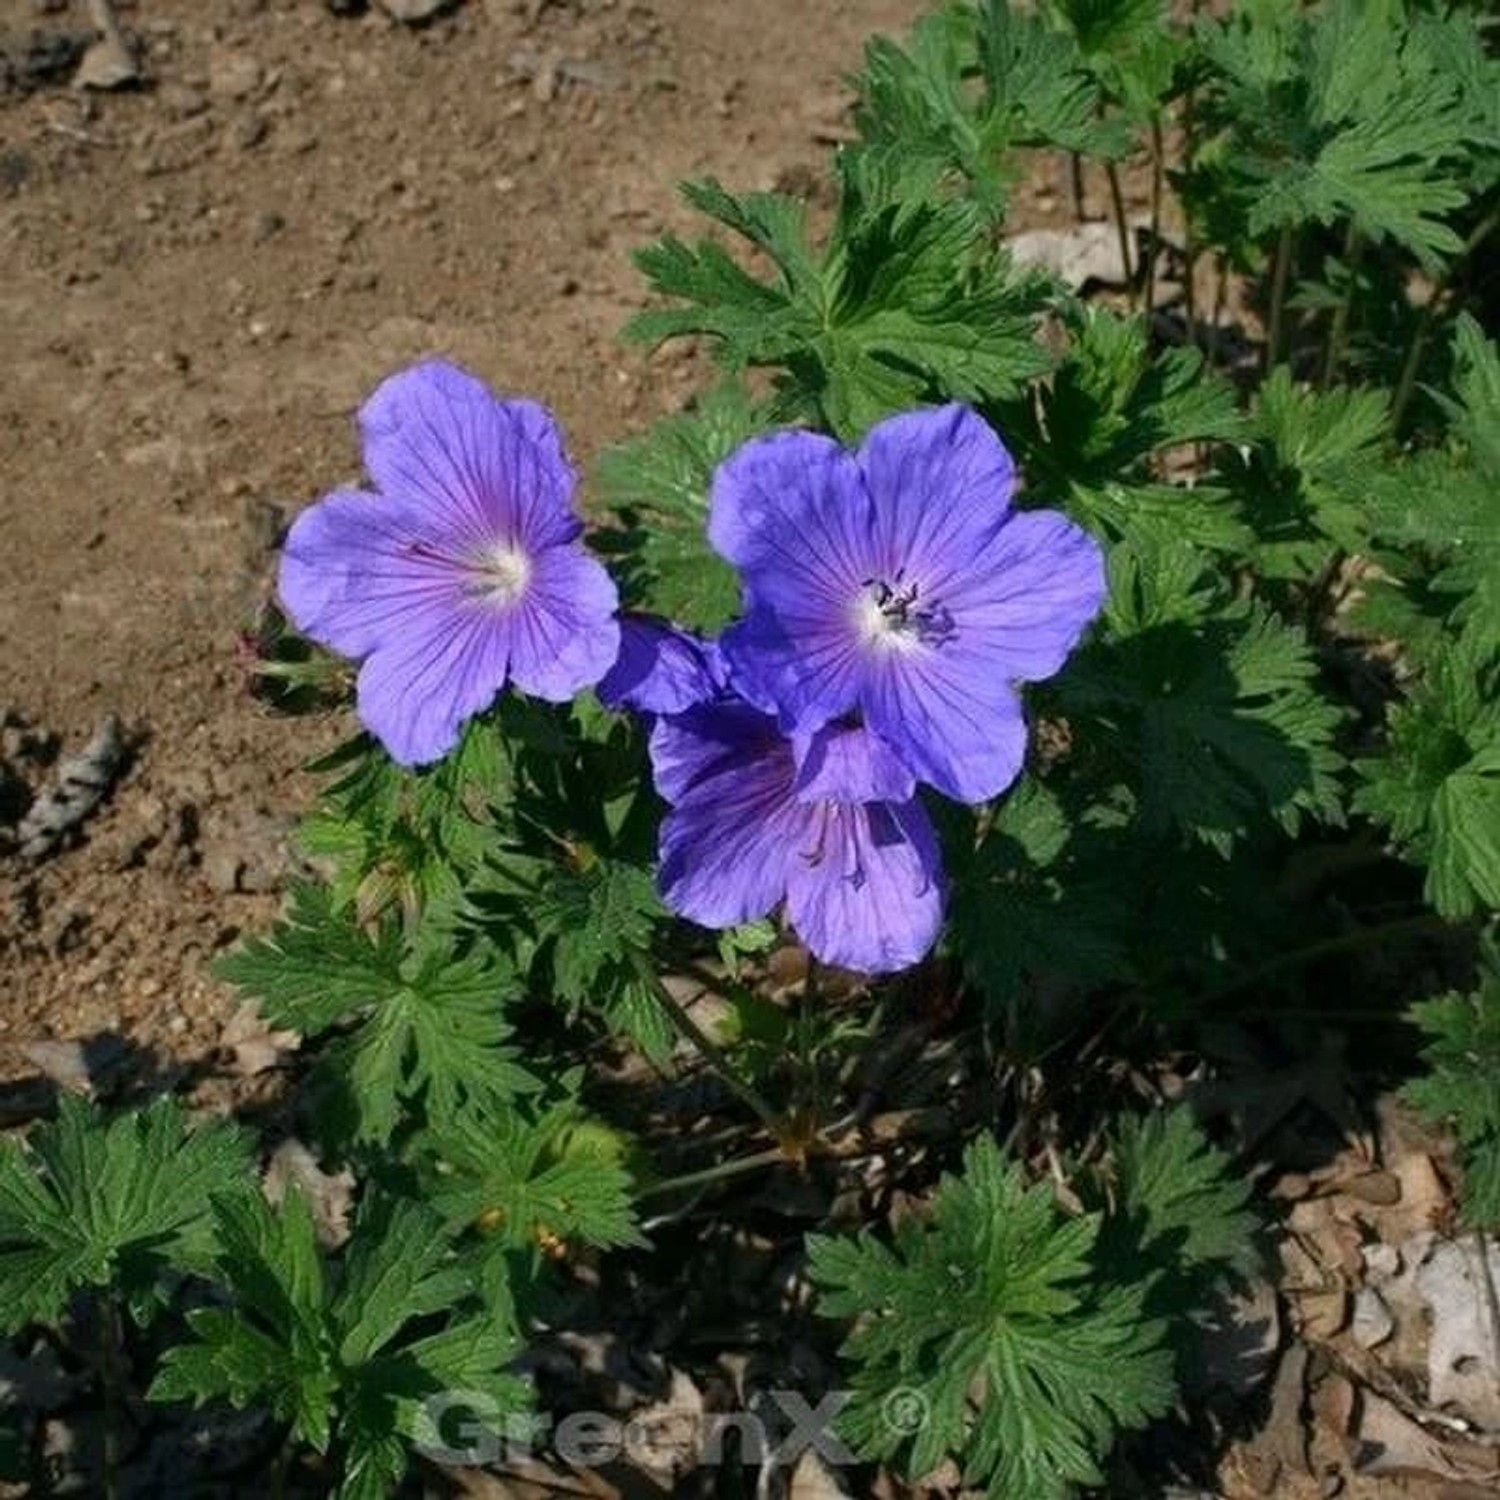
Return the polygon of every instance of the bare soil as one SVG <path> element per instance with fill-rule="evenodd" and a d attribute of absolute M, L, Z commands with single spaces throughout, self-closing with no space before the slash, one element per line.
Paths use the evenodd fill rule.
<path fill-rule="evenodd" d="M 628 253 L 667 227 L 693 227 L 673 190 L 681 177 L 711 173 L 742 187 L 812 180 L 848 119 L 842 82 L 872 31 L 904 28 L 921 6 L 906 0 L 468 0 L 420 30 L 370 10 L 338 18 L 323 0 L 138 0 L 118 13 L 145 45 L 147 88 L 87 94 L 58 82 L 0 93 L 0 707 L 19 718 L 0 750 L 33 793 L 47 782 L 49 758 L 81 746 L 107 712 L 119 714 L 135 751 L 128 771 L 79 844 L 42 863 L 0 860 L 0 1077 L 36 1070 L 21 1048 L 42 1039 L 115 1036 L 184 1061 L 215 1047 L 232 1003 L 206 972 L 213 955 L 271 914 L 287 869 L 286 830 L 315 787 L 297 768 L 340 727 L 272 717 L 250 696 L 238 642 L 268 584 L 278 530 L 300 505 L 359 472 L 351 415 L 364 394 L 397 364 L 436 351 L 466 363 L 505 391 L 532 393 L 558 409 L 579 461 L 680 403 L 698 376 L 690 359 L 622 349 L 616 331 L 644 294 Z M 89 29 L 84 0 L 0 0 L 0 57 L 12 81 Z"/>

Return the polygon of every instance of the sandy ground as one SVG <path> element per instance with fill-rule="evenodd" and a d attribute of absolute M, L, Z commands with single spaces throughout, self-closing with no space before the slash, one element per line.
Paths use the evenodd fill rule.
<path fill-rule="evenodd" d="M 692 227 L 673 190 L 680 177 L 711 173 L 742 187 L 812 179 L 846 120 L 842 81 L 871 31 L 904 27 L 920 7 L 906 0 L 840 0 L 811 7 L 805 0 L 469 0 L 424 30 L 398 25 L 377 11 L 340 19 L 320 0 L 137 0 L 120 15 L 148 43 L 149 90 L 86 95 L 62 85 L 0 94 L 0 709 L 25 720 L 0 747 L 33 790 L 46 782 L 48 755 L 78 747 L 107 712 L 118 713 L 137 749 L 133 766 L 81 844 L 40 865 L 0 861 L 0 1069 L 25 1069 L 18 1043 L 121 1032 L 134 1044 L 191 1056 L 216 1040 L 229 1000 L 205 973 L 212 955 L 273 912 L 289 818 L 314 790 L 297 766 L 338 728 L 271 717 L 249 694 L 236 643 L 269 579 L 278 524 L 321 491 L 359 474 L 350 413 L 384 372 L 429 351 L 461 359 L 505 391 L 533 393 L 559 410 L 579 461 L 680 403 L 698 376 L 682 356 L 623 350 L 616 331 L 643 294 L 628 253 L 668 226 Z M 0 0 L 1 56 L 37 55 L 34 40 L 87 30 L 84 0 Z"/>

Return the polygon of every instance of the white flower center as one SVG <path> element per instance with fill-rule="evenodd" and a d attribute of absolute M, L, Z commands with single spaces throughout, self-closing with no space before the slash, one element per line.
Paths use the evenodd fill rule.
<path fill-rule="evenodd" d="M 906 652 L 915 651 L 933 636 L 931 614 L 919 604 L 917 585 L 903 582 L 899 572 L 894 582 L 873 578 L 864 581 L 853 605 L 853 616 L 856 629 L 863 642 L 880 650 Z"/>
<path fill-rule="evenodd" d="M 509 542 L 497 542 L 484 550 L 476 557 L 464 589 L 470 596 L 492 605 L 503 607 L 514 604 L 525 591 L 532 572 L 531 560 L 517 544 Z"/>

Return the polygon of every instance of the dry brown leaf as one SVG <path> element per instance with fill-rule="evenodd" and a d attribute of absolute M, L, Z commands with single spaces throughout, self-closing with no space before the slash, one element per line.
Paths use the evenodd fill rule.
<path fill-rule="evenodd" d="M 1357 1422 L 1351 1440 L 1351 1456 L 1355 1470 L 1368 1475 L 1429 1474 L 1456 1481 L 1471 1482 L 1500 1477 L 1500 1452 L 1455 1437 L 1439 1436 L 1427 1430 L 1385 1398 L 1367 1390 L 1362 1392 Z"/>

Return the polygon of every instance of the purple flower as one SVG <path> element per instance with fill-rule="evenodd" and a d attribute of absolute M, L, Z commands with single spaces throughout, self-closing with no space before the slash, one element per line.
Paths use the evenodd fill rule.
<path fill-rule="evenodd" d="M 797 736 L 856 714 L 922 780 L 954 798 L 973 802 L 997 795 L 1015 779 L 1025 755 L 1025 725 L 1015 683 L 1041 680 L 1057 672 L 1106 597 L 1103 555 L 1094 539 L 1056 512 L 1011 510 L 1016 471 L 1005 446 L 975 411 L 954 405 L 899 415 L 877 425 L 852 454 L 825 437 L 797 430 L 751 440 L 721 465 L 714 477 L 709 534 L 714 547 L 742 570 L 747 616 L 723 636 L 725 656 L 749 699 L 776 707 L 782 727 Z"/>
<path fill-rule="evenodd" d="M 483 711 L 508 682 L 544 700 L 565 701 L 600 678 L 615 660 L 619 644 L 616 589 L 603 568 L 578 542 L 583 525 L 571 507 L 575 478 L 553 416 L 536 402 L 497 399 L 481 381 L 452 364 L 432 360 L 392 376 L 380 385 L 359 413 L 366 467 L 379 492 L 335 491 L 299 515 L 287 539 L 280 569 L 280 597 L 298 628 L 327 647 L 362 661 L 356 703 L 363 723 L 402 765 L 438 760 L 456 743 L 465 720 Z"/>
<path fill-rule="evenodd" d="M 620 650 L 616 661 L 597 687 L 598 697 L 610 708 L 629 707 L 648 714 L 673 714 L 718 696 L 725 687 L 725 671 L 717 643 L 706 642 L 656 617 L 626 614 L 620 618 Z"/>
<path fill-rule="evenodd" d="M 670 908 L 705 926 L 722 928 L 766 915 L 784 899 L 791 922 L 813 953 L 826 962 L 869 973 L 891 972 L 915 964 L 934 944 L 941 928 L 944 884 L 936 835 L 921 805 L 915 799 L 849 802 L 820 796 L 816 776 L 800 778 L 792 746 L 770 717 L 739 699 L 705 704 L 656 722 L 650 744 L 656 786 L 671 807 L 661 826 L 659 883 Z M 843 779 L 861 780 L 872 793 L 890 788 L 888 759 L 872 748 L 862 730 L 832 732 L 833 745 L 812 745 L 806 765 L 832 758 L 842 765 Z"/>

